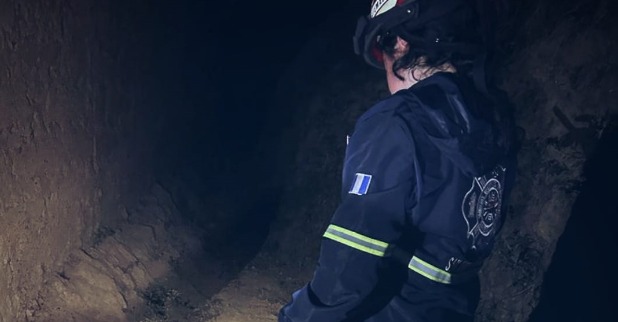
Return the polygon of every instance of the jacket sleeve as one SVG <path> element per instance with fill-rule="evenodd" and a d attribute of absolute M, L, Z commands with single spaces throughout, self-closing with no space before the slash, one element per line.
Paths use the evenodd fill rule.
<path fill-rule="evenodd" d="M 395 115 L 383 113 L 359 120 L 347 148 L 342 181 L 342 201 L 333 216 L 322 241 L 319 262 L 311 282 L 303 288 L 294 293 L 292 301 L 280 311 L 279 321 L 309 322 L 316 321 L 343 321 L 350 318 L 351 314 L 368 303 L 367 298 L 375 289 L 381 277 L 380 273 L 388 263 L 385 259 L 389 246 L 401 238 L 407 219 L 406 213 L 412 206 L 414 184 L 414 146 L 412 138 L 403 121 Z"/>

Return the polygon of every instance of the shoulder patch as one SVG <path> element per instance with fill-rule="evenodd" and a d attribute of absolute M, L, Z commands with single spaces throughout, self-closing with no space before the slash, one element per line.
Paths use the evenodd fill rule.
<path fill-rule="evenodd" d="M 349 194 L 364 195 L 366 194 L 369 188 L 371 182 L 372 176 L 367 174 L 357 173 L 355 175 L 355 179 L 350 189 Z"/>

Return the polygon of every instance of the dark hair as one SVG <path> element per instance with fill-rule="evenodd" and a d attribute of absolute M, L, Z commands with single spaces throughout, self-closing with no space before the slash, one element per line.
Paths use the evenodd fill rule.
<path fill-rule="evenodd" d="M 414 21 L 405 23 L 382 35 L 378 42 L 379 48 L 391 57 L 395 54 L 396 36 L 400 37 L 409 43 L 409 51 L 403 56 L 395 60 L 392 67 L 395 75 L 401 79 L 404 79 L 396 72 L 401 69 L 407 69 L 422 65 L 431 68 L 435 68 L 447 63 L 452 64 L 460 74 L 471 75 L 475 60 L 480 53 L 470 51 L 470 47 L 482 48 L 482 37 L 477 16 L 473 7 L 463 6 L 436 19 L 431 20 L 420 26 L 416 26 Z"/>
<path fill-rule="evenodd" d="M 487 79 L 492 79 L 491 61 L 492 57 L 493 36 L 486 21 L 480 21 L 475 6 L 462 6 L 447 14 L 418 26 L 412 21 L 401 25 L 380 36 L 378 40 L 378 47 L 389 56 L 394 57 L 397 35 L 409 43 L 409 51 L 401 57 L 395 60 L 392 67 L 394 75 L 403 80 L 397 71 L 401 69 L 413 68 L 418 66 L 437 68 L 446 63 L 453 65 L 460 77 L 468 78 L 494 107 L 492 111 L 493 117 L 498 125 L 498 144 L 503 147 L 507 153 L 513 153 L 520 147 L 515 134 L 516 126 L 513 120 L 512 107 L 505 92 L 492 85 Z M 476 64 L 481 64 L 483 68 L 477 68 Z M 480 79 L 478 73 L 482 74 Z M 481 0 L 478 3 L 485 3 Z"/>

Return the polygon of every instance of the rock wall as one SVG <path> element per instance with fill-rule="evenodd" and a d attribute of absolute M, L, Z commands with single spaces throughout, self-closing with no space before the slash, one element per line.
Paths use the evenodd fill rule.
<path fill-rule="evenodd" d="M 512 196 L 512 206 L 493 255 L 482 270 L 483 296 L 478 312 L 477 321 L 526 321 L 538 303 L 547 270 L 554 259 L 554 251 L 573 212 L 575 202 L 582 192 L 585 180 L 584 165 L 596 154 L 610 154 L 610 151 L 597 151 L 598 142 L 604 134 L 615 131 L 618 112 L 618 97 L 616 93 L 618 60 L 614 54 L 618 49 L 617 35 L 618 30 L 611 20 L 618 8 L 606 1 L 584 1 L 570 0 L 557 5 L 550 2 L 533 3 L 525 2 L 518 4 L 519 13 L 516 31 L 512 36 L 501 74 L 502 83 L 512 99 L 518 123 L 526 132 L 520 153 L 517 184 Z M 593 215 L 601 222 L 611 214 L 598 212 Z M 597 248 L 611 250 L 610 245 L 598 244 Z M 591 310 L 590 303 L 585 303 L 586 307 Z"/>
<path fill-rule="evenodd" d="M 155 112 L 166 99 L 152 94 L 161 92 L 159 85 L 152 81 L 156 73 L 151 65 L 153 54 L 145 49 L 151 47 L 148 29 L 150 23 L 141 13 L 134 1 L 78 1 L 74 0 L 26 1 L 11 0 L 0 3 L 0 182 L 0 270 L 5 273 L 0 274 L 0 321 L 23 321 L 39 306 L 38 295 L 52 276 L 62 275 L 61 266 L 71 252 L 80 248 L 86 248 L 105 237 L 108 227 L 122 219 L 123 209 L 136 199 L 137 195 L 152 183 L 150 168 L 155 141 L 150 138 L 161 125 Z"/>

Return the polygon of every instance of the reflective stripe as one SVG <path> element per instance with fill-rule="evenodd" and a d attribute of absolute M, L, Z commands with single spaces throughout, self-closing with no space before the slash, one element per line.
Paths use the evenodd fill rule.
<path fill-rule="evenodd" d="M 384 257 L 389 244 L 379 240 L 373 239 L 347 229 L 331 224 L 327 229 L 323 236 L 361 251 L 380 257 Z"/>
<path fill-rule="evenodd" d="M 452 284 L 452 276 L 451 274 L 428 263 L 415 256 L 410 260 L 408 267 L 412 270 L 421 275 L 431 280 L 442 283 L 447 284 Z"/>

